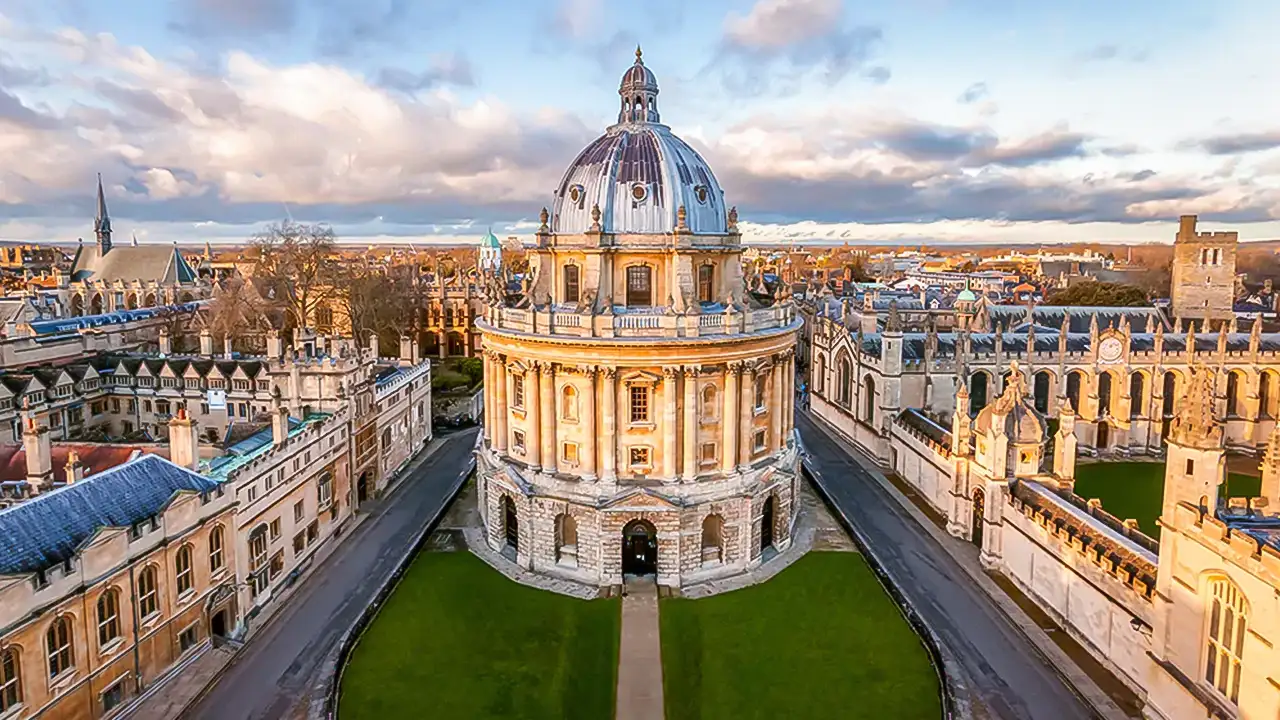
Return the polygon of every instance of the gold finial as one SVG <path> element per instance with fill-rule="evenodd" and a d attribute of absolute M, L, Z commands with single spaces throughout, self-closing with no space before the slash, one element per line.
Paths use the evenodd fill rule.
<path fill-rule="evenodd" d="M 643 64 L 642 56 L 642 52 L 641 48 L 639 44 L 638 44 L 635 52 L 636 62 L 640 64 Z"/>

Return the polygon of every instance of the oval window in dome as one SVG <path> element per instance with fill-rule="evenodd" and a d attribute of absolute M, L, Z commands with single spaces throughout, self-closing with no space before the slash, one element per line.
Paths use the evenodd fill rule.
<path fill-rule="evenodd" d="M 638 202 L 643 201 L 647 195 L 647 188 L 642 183 L 635 183 L 631 189 L 631 193 L 634 200 Z"/>
<path fill-rule="evenodd" d="M 694 188 L 695 197 L 700 204 L 706 204 L 708 197 L 708 191 L 706 185 L 699 185 Z"/>
<path fill-rule="evenodd" d="M 569 188 L 568 196 L 572 204 L 580 204 L 584 193 L 581 185 L 574 185 Z"/>

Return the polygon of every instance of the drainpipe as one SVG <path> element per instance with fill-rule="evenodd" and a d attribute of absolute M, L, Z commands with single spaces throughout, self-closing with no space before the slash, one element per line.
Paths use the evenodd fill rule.
<path fill-rule="evenodd" d="M 135 695 L 140 696 L 142 692 L 142 679 L 140 673 L 139 642 L 139 630 L 140 618 L 138 614 L 138 598 L 136 592 L 134 573 L 135 568 L 130 567 L 129 578 L 133 624 L 132 632 L 133 636 L 133 646 L 132 650 L 135 680 Z"/>

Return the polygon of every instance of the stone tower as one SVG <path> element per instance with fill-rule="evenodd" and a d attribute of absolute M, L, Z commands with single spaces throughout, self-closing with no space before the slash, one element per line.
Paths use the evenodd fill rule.
<path fill-rule="evenodd" d="M 1173 420 L 1166 443 L 1167 453 L 1162 512 L 1162 522 L 1172 522 L 1174 508 L 1180 501 L 1203 507 L 1210 513 L 1216 512 L 1219 489 L 1225 475 L 1225 451 L 1222 425 L 1214 418 L 1214 378 L 1211 370 L 1202 365 L 1192 365 L 1189 385 L 1181 407 Z"/>
<path fill-rule="evenodd" d="M 1185 215 L 1180 217 L 1179 230 L 1175 238 L 1171 285 L 1172 314 L 1179 320 L 1196 319 L 1214 321 L 1223 321 L 1231 319 L 1235 288 L 1236 260 L 1238 232 L 1196 232 L 1197 215 Z"/>

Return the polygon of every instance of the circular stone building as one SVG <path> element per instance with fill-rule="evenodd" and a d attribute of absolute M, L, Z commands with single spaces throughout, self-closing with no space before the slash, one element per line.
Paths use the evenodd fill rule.
<path fill-rule="evenodd" d="M 797 510 L 798 454 L 793 426 L 794 351 L 800 321 L 784 289 L 770 292 L 762 281 L 749 293 L 744 283 L 736 210 L 726 206 L 720 185 L 704 159 L 659 121 L 657 81 L 636 50 L 636 62 L 621 78 L 619 120 L 574 159 L 556 190 L 552 212 L 543 210 L 526 278 L 492 278 L 485 317 L 478 321 L 484 344 L 486 403 L 485 441 L 478 451 L 478 501 L 489 544 L 526 569 L 597 585 L 619 584 L 625 574 L 655 574 L 658 584 L 679 586 L 745 571 L 789 546 Z"/>

